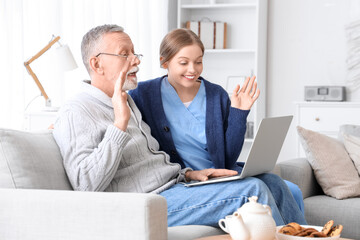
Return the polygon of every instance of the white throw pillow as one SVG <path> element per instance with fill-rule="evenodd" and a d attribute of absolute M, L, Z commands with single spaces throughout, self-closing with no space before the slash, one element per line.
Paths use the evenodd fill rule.
<path fill-rule="evenodd" d="M 350 135 L 345 134 L 343 137 L 345 147 L 350 157 L 354 163 L 355 167 L 356 167 L 359 174 L 360 174 L 360 138 Z"/>
<path fill-rule="evenodd" d="M 360 137 L 360 125 L 343 124 L 345 125 L 341 125 L 339 129 L 338 138 L 342 143 L 343 141 L 343 137 L 345 134 L 354 136 L 359 137 Z"/>
<path fill-rule="evenodd" d="M 358 173 L 343 144 L 338 140 L 319 133 L 308 130 L 298 126 L 297 128 L 303 148 L 304 148 L 307 158 L 314 171 L 314 174 L 319 184 L 322 188 L 325 194 L 336 198 L 341 199 L 360 196 L 360 178 Z"/>

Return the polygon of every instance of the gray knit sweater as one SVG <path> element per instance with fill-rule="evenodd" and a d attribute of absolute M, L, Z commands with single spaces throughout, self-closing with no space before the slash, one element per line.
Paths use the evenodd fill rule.
<path fill-rule="evenodd" d="M 151 135 L 149 126 L 142 121 L 141 114 L 132 99 L 128 95 L 128 103 L 131 110 L 131 116 L 126 133 L 113 125 L 114 119 L 114 113 L 111 99 L 102 91 L 86 82 L 82 83 L 83 92 L 68 102 L 60 109 L 58 117 L 54 125 L 53 135 L 61 151 L 66 172 L 74 190 L 87 191 L 96 191 L 158 193 L 183 180 L 186 169 L 181 170 L 180 164 L 171 163 L 167 154 L 159 150 L 159 144 Z"/>

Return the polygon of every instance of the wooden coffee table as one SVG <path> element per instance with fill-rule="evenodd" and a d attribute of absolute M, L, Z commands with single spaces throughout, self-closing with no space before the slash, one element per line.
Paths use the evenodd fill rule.
<path fill-rule="evenodd" d="M 198 240 L 232 240 L 229 234 L 224 234 L 226 235 L 219 235 L 206 237 L 195 239 Z M 353 239 L 343 238 L 338 239 L 341 240 L 351 240 Z M 320 237 L 319 239 L 321 239 Z"/>

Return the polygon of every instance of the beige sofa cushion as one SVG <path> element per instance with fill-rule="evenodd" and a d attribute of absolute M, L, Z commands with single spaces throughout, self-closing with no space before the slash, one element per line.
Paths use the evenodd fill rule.
<path fill-rule="evenodd" d="M 0 188 L 15 188 L 38 189 L 49 189 L 72 190 L 64 169 L 60 152 L 54 139 L 51 131 L 39 132 L 29 132 L 6 129 L 0 129 Z"/>
<path fill-rule="evenodd" d="M 344 199 L 346 198 L 360 196 L 360 178 L 358 173 L 343 144 L 338 140 L 313 131 L 308 130 L 298 126 L 297 128 L 303 148 L 304 148 L 307 158 L 314 171 L 314 174 L 319 184 L 322 188 L 325 194 L 340 199 Z"/>

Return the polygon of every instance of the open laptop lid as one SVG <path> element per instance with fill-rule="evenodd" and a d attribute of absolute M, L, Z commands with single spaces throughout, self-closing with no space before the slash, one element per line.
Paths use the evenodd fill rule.
<path fill-rule="evenodd" d="M 248 155 L 247 160 L 241 174 L 241 178 L 258 175 L 263 173 L 272 171 L 275 166 L 283 144 L 285 139 L 292 120 L 294 116 L 284 116 L 280 117 L 264 118 L 261 122 L 258 130 Z"/>
<path fill-rule="evenodd" d="M 187 187 L 193 186 L 214 183 L 216 182 L 231 181 L 238 179 L 242 179 L 246 177 L 253 176 L 272 171 L 275 166 L 282 147 L 284 141 L 291 123 L 293 116 L 284 116 L 278 117 L 266 118 L 262 119 L 250 150 L 245 164 L 241 174 L 235 176 L 214 178 L 210 179 L 206 181 L 198 181 L 185 184 Z"/>

